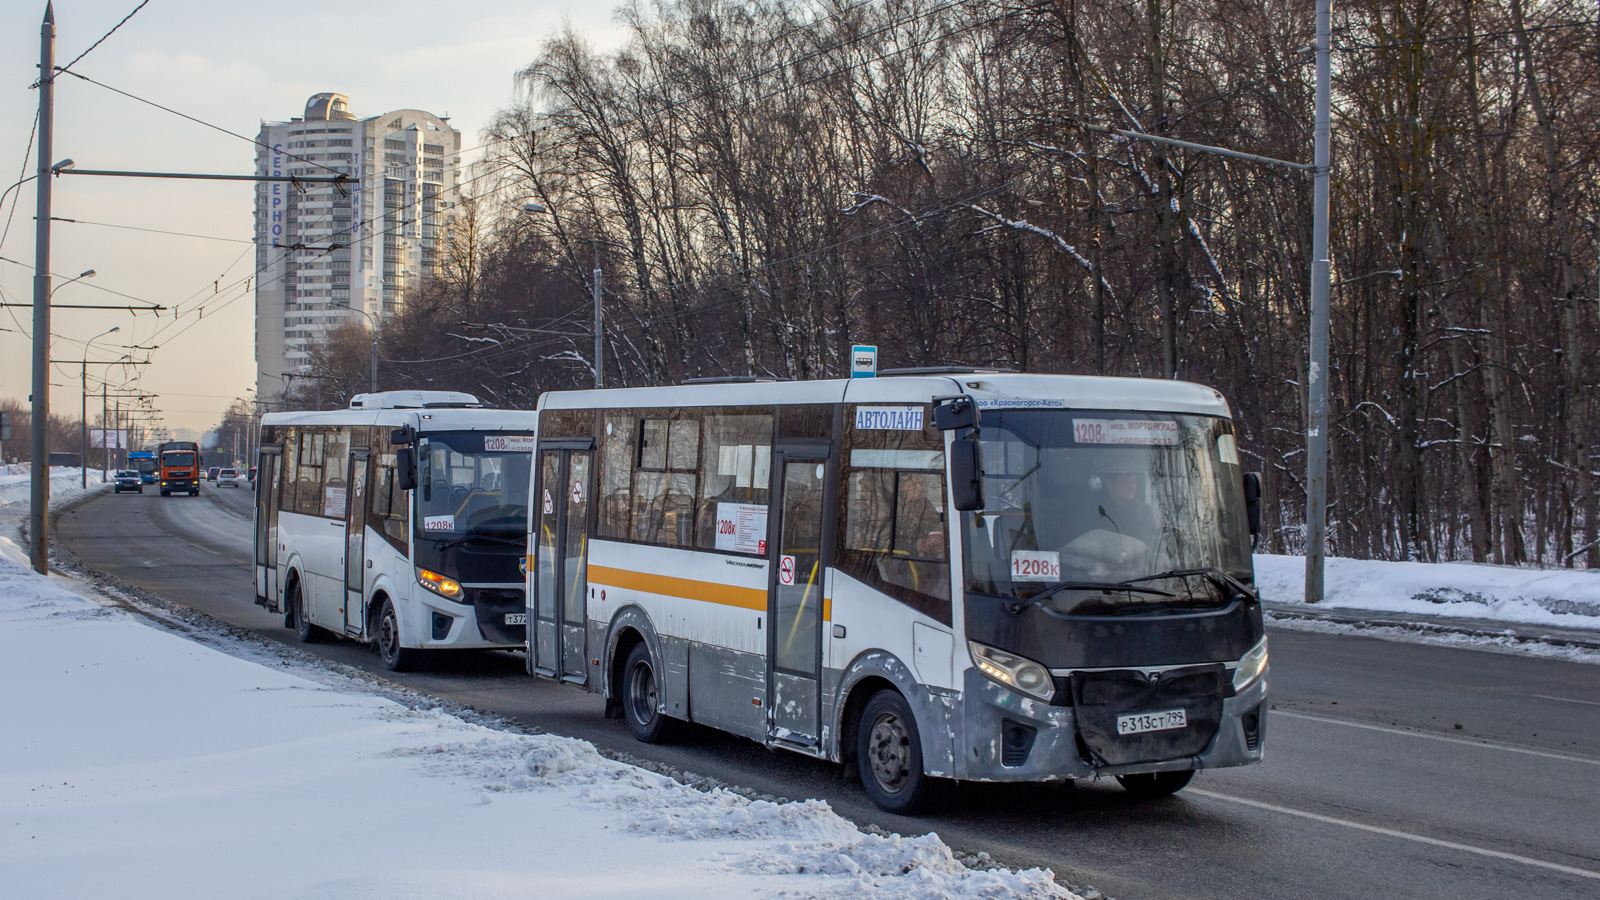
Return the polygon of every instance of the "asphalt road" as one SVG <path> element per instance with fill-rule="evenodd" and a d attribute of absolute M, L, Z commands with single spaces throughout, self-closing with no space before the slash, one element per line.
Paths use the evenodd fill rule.
<path fill-rule="evenodd" d="M 946 790 L 934 811 L 916 820 L 882 813 L 832 766 L 698 728 L 670 747 L 634 743 L 621 722 L 604 720 L 597 697 L 525 675 L 521 654 L 502 652 L 445 656 L 418 674 L 390 675 L 370 650 L 343 642 L 303 648 L 387 676 L 395 682 L 532 725 L 776 795 L 823 798 L 852 820 L 912 835 L 934 829 L 953 847 L 986 852 L 1008 865 L 1049 865 L 1074 885 L 1090 885 L 1120 900 L 1179 898 L 1570 898 L 1600 894 L 1600 666 L 1332 635 L 1273 630 L 1268 759 L 1257 767 L 1204 772 L 1180 795 L 1159 801 L 1136 802 L 1110 781 L 1065 787 L 965 785 Z M 154 593 L 277 641 L 294 641 L 281 619 L 254 605 L 250 580 L 252 491 L 208 487 L 199 498 L 107 494 L 61 515 L 55 536 L 85 562 Z"/>

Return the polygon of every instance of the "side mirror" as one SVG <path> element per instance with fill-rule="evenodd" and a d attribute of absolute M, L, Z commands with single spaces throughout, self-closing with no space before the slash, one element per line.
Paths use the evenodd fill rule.
<path fill-rule="evenodd" d="M 417 475 L 414 450 L 408 446 L 396 448 L 396 485 L 402 490 L 411 490 L 417 487 Z"/>
<path fill-rule="evenodd" d="M 1243 474 L 1243 487 L 1249 531 L 1252 537 L 1259 535 L 1261 526 L 1261 476 L 1259 472 L 1248 472 Z"/>
<path fill-rule="evenodd" d="M 942 432 L 964 428 L 976 428 L 979 424 L 979 413 L 972 397 L 964 394 L 933 398 L 933 415 L 935 427 Z"/>
<path fill-rule="evenodd" d="M 950 446 L 950 475 L 954 509 L 963 512 L 983 509 L 982 475 L 980 451 L 980 445 L 974 433 L 970 432 L 965 436 L 955 439 Z"/>
<path fill-rule="evenodd" d="M 391 445 L 397 446 L 401 446 L 413 444 L 416 438 L 416 432 L 409 424 L 400 428 L 393 429 L 390 434 L 389 441 Z"/>

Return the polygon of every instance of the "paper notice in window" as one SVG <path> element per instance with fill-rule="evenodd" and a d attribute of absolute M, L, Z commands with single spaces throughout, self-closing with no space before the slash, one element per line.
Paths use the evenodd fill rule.
<path fill-rule="evenodd" d="M 1099 444 L 1157 446 L 1171 446 L 1179 443 L 1179 430 L 1176 421 L 1163 420 L 1083 419 L 1073 418 L 1074 440 L 1080 444 Z"/>
<path fill-rule="evenodd" d="M 346 510 L 346 487 L 325 487 L 324 491 L 322 515 L 326 517 L 344 518 Z"/>
<path fill-rule="evenodd" d="M 1055 551 L 1013 551 L 1011 555 L 1011 576 L 1013 582 L 1056 582 L 1061 580 L 1060 573 L 1059 553 Z"/>
<path fill-rule="evenodd" d="M 423 518 L 423 531 L 428 532 L 450 532 L 455 530 L 454 515 L 446 515 L 444 516 L 428 516 Z"/>
<path fill-rule="evenodd" d="M 717 503 L 716 550 L 755 554 L 764 553 L 767 528 L 768 507 L 764 505 L 721 502 Z"/>

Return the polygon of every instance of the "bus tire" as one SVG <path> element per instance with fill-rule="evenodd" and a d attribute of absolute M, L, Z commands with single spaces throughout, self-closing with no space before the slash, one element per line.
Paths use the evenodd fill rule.
<path fill-rule="evenodd" d="M 402 637 L 397 614 L 391 599 L 385 596 L 378 612 L 375 642 L 381 660 L 387 669 L 394 672 L 405 672 L 414 669 L 422 651 L 415 649 L 409 649 L 402 646 Z"/>
<path fill-rule="evenodd" d="M 624 665 L 621 692 L 621 703 L 624 719 L 631 733 L 638 741 L 649 744 L 662 743 L 672 737 L 673 721 L 661 711 L 659 675 L 656 671 L 647 646 L 641 642 L 632 647 Z"/>
<path fill-rule="evenodd" d="M 290 621 L 300 643 L 318 643 L 322 641 L 326 633 L 323 629 L 311 623 L 304 604 L 301 583 L 297 578 L 288 589 L 288 601 Z"/>
<path fill-rule="evenodd" d="M 1175 771 L 1121 775 L 1115 777 L 1125 790 L 1134 796 L 1143 799 L 1155 799 L 1169 796 L 1181 790 L 1189 784 L 1194 775 L 1194 770 Z"/>
<path fill-rule="evenodd" d="M 863 710 L 857 729 L 856 761 L 863 788 L 871 801 L 885 811 L 903 814 L 910 813 L 926 799 L 928 780 L 924 772 L 919 735 L 913 714 L 907 702 L 898 692 L 886 689 L 874 694 Z"/>

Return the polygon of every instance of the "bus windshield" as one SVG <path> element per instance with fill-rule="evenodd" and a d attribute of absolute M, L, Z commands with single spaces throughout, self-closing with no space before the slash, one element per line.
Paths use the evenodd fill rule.
<path fill-rule="evenodd" d="M 418 537 L 440 542 L 503 545 L 507 552 L 521 553 L 525 542 L 532 438 L 513 437 L 475 432 L 428 433 L 420 442 L 416 517 Z"/>
<path fill-rule="evenodd" d="M 155 473 L 157 467 L 156 462 L 153 458 L 130 457 L 128 461 L 128 466 L 143 475 Z"/>
<path fill-rule="evenodd" d="M 1213 608 L 1229 602 L 1233 591 L 1223 588 L 1228 576 L 1249 583 L 1252 574 L 1238 454 L 1230 420 L 1215 417 L 1124 412 L 1025 409 L 983 412 L 980 433 L 984 481 L 984 510 L 963 514 L 966 589 L 989 596 L 1038 604 L 1044 611 L 1065 615 L 1134 614 L 1182 608 Z M 1153 575 L 1195 569 L 1219 570 L 1218 577 Z"/>

